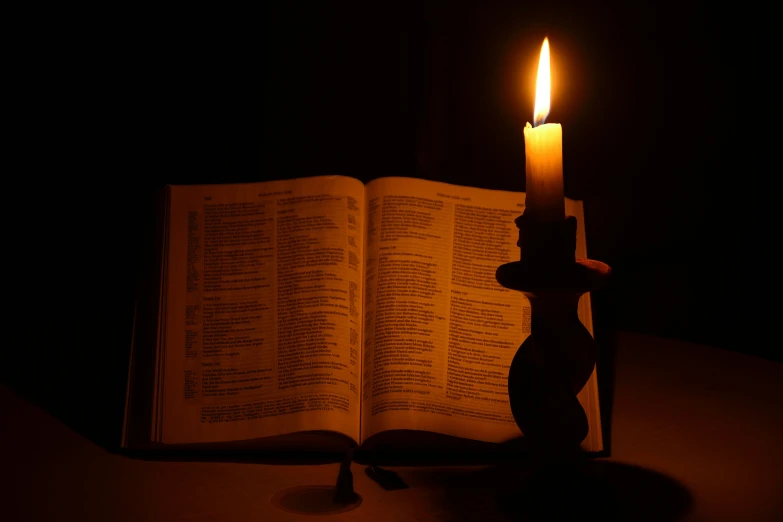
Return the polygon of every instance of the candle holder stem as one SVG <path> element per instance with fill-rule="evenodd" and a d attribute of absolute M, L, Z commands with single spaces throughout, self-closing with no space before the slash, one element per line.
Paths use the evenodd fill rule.
<path fill-rule="evenodd" d="M 579 453 L 579 446 L 588 434 L 587 417 L 576 396 L 587 382 L 594 369 L 597 353 L 597 344 L 577 316 L 578 301 L 584 293 L 598 288 L 612 271 L 607 264 L 587 259 L 575 259 L 576 219 L 572 216 L 556 222 L 539 222 L 523 215 L 514 220 L 519 229 L 520 261 L 501 265 L 496 272 L 497 281 L 504 287 L 522 292 L 531 302 L 531 333 L 519 348 L 512 361 L 508 378 L 509 398 L 513 417 L 526 438 L 535 457 L 559 460 Z"/>

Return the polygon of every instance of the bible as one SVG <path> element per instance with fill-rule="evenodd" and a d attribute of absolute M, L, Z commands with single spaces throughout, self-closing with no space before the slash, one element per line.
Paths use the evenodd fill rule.
<path fill-rule="evenodd" d="M 167 186 L 161 193 L 151 259 L 137 298 L 121 447 L 130 449 L 191 448 L 311 449 L 333 451 L 412 446 L 415 440 L 428 441 L 436 448 L 459 447 L 459 443 L 495 446 L 524 439 L 510 412 L 506 378 L 511 360 L 530 330 L 530 306 L 523 294 L 503 288 L 494 277 L 498 265 L 520 259 L 514 219 L 525 210 L 525 193 L 475 188 L 405 177 L 382 177 L 367 183 L 345 176 L 320 176 L 258 183 Z M 577 396 L 587 415 L 590 430 L 581 447 L 587 452 L 603 450 L 596 371 Z M 578 219 L 576 258 L 586 258 L 583 202 L 566 198 L 566 213 Z M 578 317 L 592 334 L 591 298 L 585 293 L 578 305 Z"/>

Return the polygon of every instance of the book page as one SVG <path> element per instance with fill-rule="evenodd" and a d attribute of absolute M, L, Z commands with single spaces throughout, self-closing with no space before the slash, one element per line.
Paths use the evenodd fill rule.
<path fill-rule="evenodd" d="M 524 211 L 524 193 L 480 189 L 409 178 L 381 178 L 367 184 L 367 226 L 365 300 L 365 326 L 362 392 L 362 440 L 385 430 L 421 430 L 490 442 L 503 442 L 522 435 L 510 412 L 507 384 L 509 367 L 515 352 L 530 332 L 530 305 L 524 294 L 501 287 L 494 277 L 499 265 L 519 259 L 518 230 L 513 221 Z M 578 396 L 588 415 L 591 433 L 583 445 L 592 452 L 600 446 L 600 424 L 597 413 L 597 382 L 594 374 Z M 586 257 L 582 202 L 566 200 L 566 214 L 578 216 L 576 257 Z M 583 296 L 579 304 L 579 317 L 591 330 L 590 301 Z"/>
<path fill-rule="evenodd" d="M 171 190 L 166 326 L 164 351 L 161 443 L 174 444 L 252 439 L 301 431 L 328 430 L 339 432 L 358 441 L 363 245 L 364 186 L 360 181 L 336 175 L 294 180 L 235 185 L 173 186 Z"/>

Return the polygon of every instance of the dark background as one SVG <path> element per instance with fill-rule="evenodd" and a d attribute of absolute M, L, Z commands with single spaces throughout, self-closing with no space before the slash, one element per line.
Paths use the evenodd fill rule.
<path fill-rule="evenodd" d="M 287 4 L 259 12 L 248 21 L 239 15 L 210 19 L 210 13 L 181 13 L 140 24 L 115 64 L 122 75 L 116 99 L 109 100 L 102 130 L 123 140 L 104 177 L 128 170 L 119 180 L 131 230 L 136 199 L 164 183 L 225 182 L 340 173 L 366 180 L 385 175 L 415 176 L 496 189 L 524 190 L 524 124 L 531 119 L 538 51 L 545 35 L 551 39 L 555 89 L 549 121 L 563 124 L 566 195 L 585 200 L 589 254 L 615 268 L 609 315 L 618 328 L 695 341 L 776 358 L 779 353 L 757 335 L 766 328 L 756 295 L 765 292 L 763 229 L 773 176 L 764 164 L 763 125 L 767 118 L 763 92 L 768 65 L 761 58 L 764 48 L 735 5 L 723 8 L 690 2 L 613 4 L 517 1 L 372 5 L 340 2 L 320 7 Z"/>
<path fill-rule="evenodd" d="M 19 87 L 20 96 L 10 101 L 23 115 L 15 133 L 25 157 L 15 179 L 19 189 L 9 206 L 28 200 L 40 210 L 7 219 L 9 234 L 25 253 L 15 261 L 34 272 L 35 291 L 23 290 L 26 306 L 17 314 L 33 320 L 31 348 L 12 348 L 4 373 L 39 396 L 56 395 L 66 387 L 68 404 L 56 402 L 79 422 L 95 414 L 89 403 L 117 417 L 115 397 L 122 397 L 137 266 L 149 236 L 143 227 L 151 214 L 150 197 L 163 184 L 247 181 L 338 173 L 366 180 L 389 175 L 413 176 L 495 189 L 524 190 L 524 124 L 532 118 L 535 69 L 542 38 L 550 37 L 554 72 L 551 122 L 562 123 L 566 196 L 585 200 L 589 255 L 614 267 L 612 284 L 594 295 L 596 322 L 606 330 L 628 330 L 701 343 L 782 361 L 770 300 L 777 297 L 771 244 L 780 236 L 772 230 L 773 183 L 777 173 L 766 138 L 773 124 L 769 92 L 775 70 L 755 25 L 770 14 L 743 6 L 696 2 L 612 4 L 519 1 L 399 4 L 332 3 L 319 6 L 289 2 L 246 13 L 164 9 L 42 13 L 11 50 L 20 70 L 8 81 Z"/>

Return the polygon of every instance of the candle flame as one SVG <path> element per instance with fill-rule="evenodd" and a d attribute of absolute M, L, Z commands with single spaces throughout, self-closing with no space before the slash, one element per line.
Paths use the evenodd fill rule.
<path fill-rule="evenodd" d="M 544 123 L 550 110 L 551 73 L 550 70 L 550 54 L 548 38 L 545 38 L 542 45 L 539 62 L 537 76 L 534 112 L 534 127 Z"/>

